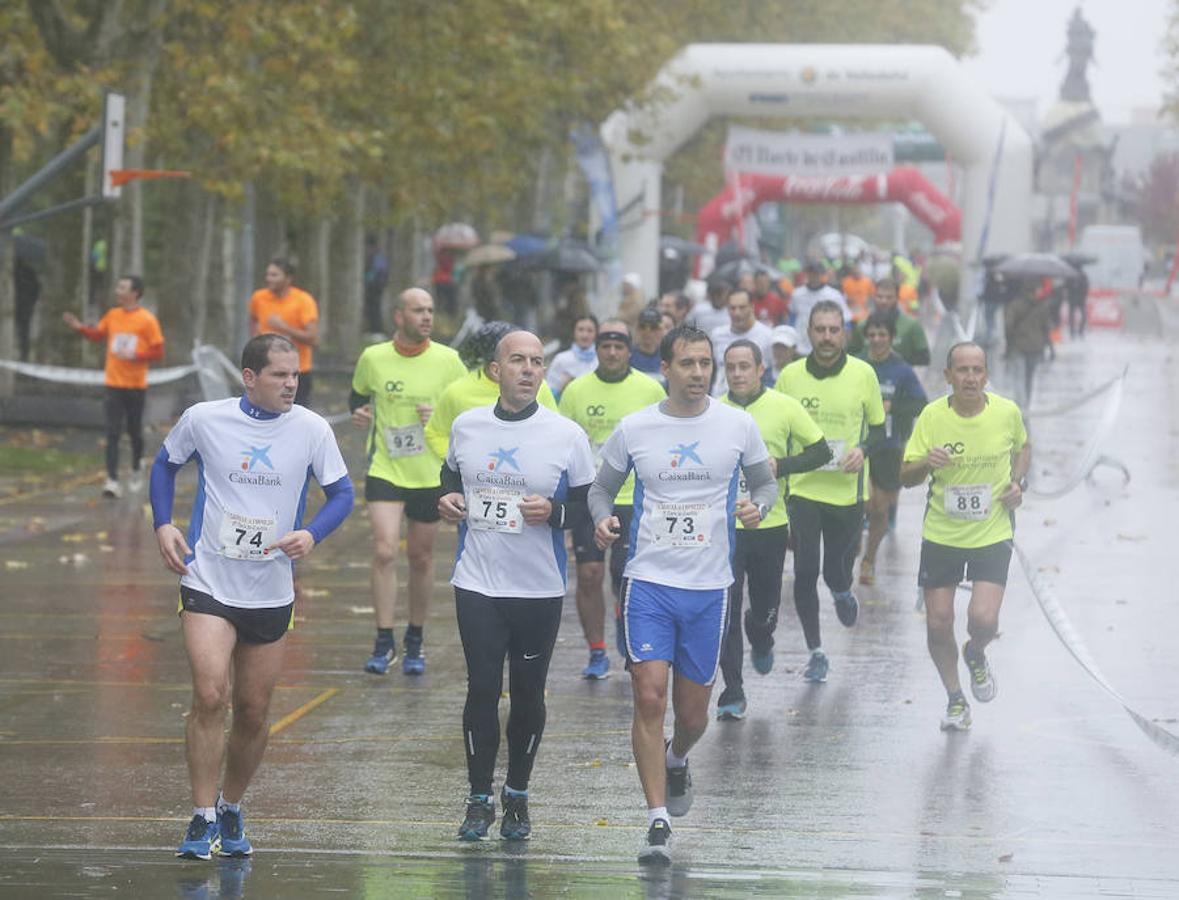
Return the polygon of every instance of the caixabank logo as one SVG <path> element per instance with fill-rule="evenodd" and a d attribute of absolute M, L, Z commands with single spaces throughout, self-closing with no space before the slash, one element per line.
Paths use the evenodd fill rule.
<path fill-rule="evenodd" d="M 257 447 L 251 445 L 248 449 L 241 450 L 240 471 L 231 471 L 228 477 L 231 482 L 238 484 L 249 484 L 265 486 L 277 486 L 282 484 L 281 476 L 277 473 L 269 455 L 272 445 Z"/>
<path fill-rule="evenodd" d="M 658 472 L 658 479 L 665 481 L 700 481 L 711 480 L 711 472 L 704 468 L 705 464 L 698 450 L 700 441 L 689 443 L 681 443 L 669 449 L 669 469 Z"/>

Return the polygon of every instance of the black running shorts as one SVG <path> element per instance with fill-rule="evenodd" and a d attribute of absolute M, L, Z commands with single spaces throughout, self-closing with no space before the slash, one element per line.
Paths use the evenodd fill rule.
<path fill-rule="evenodd" d="M 439 521 L 438 501 L 442 494 L 441 486 L 426 488 L 409 488 L 401 487 L 385 479 L 368 475 L 365 482 L 365 502 L 400 502 L 405 504 L 405 515 L 409 520 L 429 524 Z"/>
<path fill-rule="evenodd" d="M 248 644 L 264 644 L 276 642 L 293 628 L 293 602 L 280 607 L 249 609 L 229 606 L 218 601 L 208 594 L 182 585 L 180 591 L 179 615 L 188 612 L 217 616 L 230 622 L 234 627 L 240 642 Z"/>
<path fill-rule="evenodd" d="M 965 575 L 966 580 L 972 582 L 982 581 L 1005 586 L 1012 552 L 1012 544 L 1010 540 L 976 548 L 957 548 L 923 540 L 920 555 L 918 584 L 923 587 L 933 588 L 954 586 L 960 583 Z"/>

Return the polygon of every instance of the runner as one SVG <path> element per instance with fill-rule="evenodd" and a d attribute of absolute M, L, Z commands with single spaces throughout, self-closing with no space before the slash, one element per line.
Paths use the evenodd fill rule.
<path fill-rule="evenodd" d="M 821 300 L 810 311 L 808 334 L 814 352 L 786 367 L 775 388 L 799 401 L 819 425 L 835 458 L 818 470 L 792 477 L 787 509 L 794 536 L 795 604 L 810 655 L 803 677 L 812 684 L 825 682 L 830 662 L 822 648 L 817 585 L 822 557 L 822 575 L 832 593 L 839 622 L 850 628 L 858 617 L 858 602 L 852 591 L 854 559 L 862 527 L 864 491 L 864 458 L 883 440 L 885 416 L 879 387 L 872 366 L 845 353 L 845 321 L 839 304 Z"/>
<path fill-rule="evenodd" d="M 434 299 L 422 288 L 410 288 L 396 297 L 393 307 L 394 338 L 364 349 L 353 374 L 349 404 L 354 425 L 367 429 L 368 468 L 364 490 L 373 538 L 371 584 L 376 620 L 376 635 L 373 653 L 364 666 L 366 672 L 385 675 L 397 656 L 394 623 L 398 589 L 396 569 L 403 515 L 407 521 L 406 536 L 409 606 L 403 644 L 402 671 L 409 676 L 424 673 L 423 632 L 434 582 L 434 546 L 439 520 L 438 508 L 440 458 L 426 445 L 423 428 L 444 388 L 467 374 L 455 350 L 430 340 L 434 313 Z"/>
<path fill-rule="evenodd" d="M 901 310 L 898 305 L 898 291 L 896 282 L 891 278 L 882 278 L 876 282 L 876 294 L 873 301 L 875 313 L 886 317 L 892 321 L 894 333 L 893 348 L 904 361 L 912 366 L 923 366 L 930 364 L 930 352 L 927 338 L 923 327 L 917 319 Z M 866 351 L 865 323 L 859 323 L 853 331 L 848 343 L 848 352 L 861 357 Z"/>
<path fill-rule="evenodd" d="M 613 513 L 613 501 L 632 468 L 635 474 L 635 508 L 623 589 L 622 618 L 635 704 L 631 739 L 648 809 L 648 832 L 639 863 L 667 863 L 670 859 L 670 815 L 686 815 L 694 799 L 687 755 L 707 727 L 709 698 L 716 673 L 726 614 L 727 591 L 732 582 L 733 514 L 747 527 L 756 527 L 769 511 L 777 490 L 766 448 L 751 416 L 707 396 L 713 367 L 712 344 L 704 332 L 684 325 L 664 336 L 661 351 L 669 398 L 624 418 L 602 449 L 602 463 L 589 496 L 598 547 L 604 549 L 618 539 L 622 524 Z M 674 733 L 670 742 L 664 739 L 668 673 L 673 664 Z M 752 500 L 737 499 L 737 482 L 743 472 Z"/>
<path fill-rule="evenodd" d="M 134 493 L 143 487 L 141 469 L 144 442 L 142 421 L 145 403 L 149 363 L 164 358 L 164 339 L 157 318 L 139 304 L 145 287 L 142 278 L 132 275 L 119 278 L 115 291 L 117 306 L 107 311 L 95 327 L 85 326 L 72 312 L 63 313 L 64 324 L 91 341 L 108 343 L 104 368 L 107 478 L 103 490 L 104 497 L 117 498 L 121 496 L 118 468 L 119 442 L 125 424 L 131 447 L 131 474 L 128 487 Z"/>
<path fill-rule="evenodd" d="M 353 500 L 352 485 L 330 426 L 320 416 L 293 405 L 299 374 L 299 356 L 293 344 L 281 335 L 263 334 L 248 341 L 241 357 L 245 396 L 197 404 L 187 410 L 166 438 L 151 471 L 151 502 L 159 550 L 168 568 L 180 575 L 180 610 L 182 630 L 193 681 L 193 700 L 186 727 L 186 752 L 195 811 L 176 856 L 208 860 L 212 855 L 247 856 L 253 851 L 244 829 L 240 803 L 267 745 L 270 697 L 281 671 L 286 633 L 294 622 L 293 562 L 306 557 L 348 516 Z M 172 523 L 176 472 L 195 457 L 198 465 L 198 487 L 187 538 Z M 302 524 L 303 505 L 311 475 L 322 485 L 327 501 L 309 524 Z M 234 710 L 227 744 L 223 732 L 229 706 Z M 223 756 L 225 767 L 220 794 L 217 788 Z"/>
<path fill-rule="evenodd" d="M 309 405 L 313 384 L 312 372 L 313 350 L 319 343 L 318 308 L 313 296 L 293 285 L 296 268 L 292 260 L 279 257 L 271 260 L 265 272 L 266 287 L 254 292 L 249 303 L 250 332 L 252 336 L 267 332 L 278 333 L 288 338 L 297 348 L 300 360 L 299 384 L 295 403 L 305 406 Z"/>
<path fill-rule="evenodd" d="M 999 613 L 1003 598 L 1012 549 L 1015 508 L 1021 504 L 1032 454 L 1020 410 L 1013 402 L 985 390 L 988 376 L 986 352 L 974 342 L 955 344 L 948 353 L 945 375 L 951 393 L 928 404 L 919 416 L 904 452 L 901 481 L 908 488 L 929 481 L 918 581 L 923 589 L 929 651 L 948 695 L 946 713 L 941 722 L 942 731 L 969 729 L 971 712 L 960 686 L 954 622 L 955 591 L 963 576 L 973 584 L 968 609 L 968 639 L 961 652 L 969 672 L 972 695 L 982 704 L 994 698 L 997 686 L 984 650 L 997 635 Z"/>
<path fill-rule="evenodd" d="M 546 374 L 546 380 L 555 397 L 559 398 L 566 385 L 575 378 L 592 371 L 597 364 L 597 356 L 595 352 L 595 341 L 598 330 L 598 321 L 595 316 L 586 314 L 576 319 L 573 328 L 573 345 L 554 356 Z"/>
<path fill-rule="evenodd" d="M 631 354 L 631 367 L 662 382 L 661 368 L 660 347 L 664 332 L 663 316 L 655 306 L 648 306 L 641 310 L 637 318 L 637 324 Z"/>
<path fill-rule="evenodd" d="M 714 397 L 723 397 L 727 391 L 723 360 L 725 351 L 730 344 L 739 339 L 751 340 L 759 346 L 763 359 L 769 359 L 772 355 L 772 329 L 755 317 L 750 294 L 744 290 L 739 288 L 731 292 L 728 297 L 729 323 L 713 330 L 710 336 L 715 355 L 716 377 L 711 392 Z"/>
<path fill-rule="evenodd" d="M 865 329 L 868 348 L 866 360 L 874 369 L 880 386 L 885 414 L 885 440 L 872 452 L 869 462 L 870 493 L 867 504 L 868 526 L 867 546 L 861 560 L 859 582 L 863 585 L 873 585 L 875 581 L 875 561 L 878 548 L 889 528 L 891 511 L 895 509 L 900 488 L 901 457 L 915 418 L 927 402 L 925 391 L 912 368 L 893 349 L 895 319 L 882 312 L 875 312 L 866 320 Z"/>
<path fill-rule="evenodd" d="M 441 459 L 445 459 L 449 444 L 451 427 L 458 415 L 469 409 L 493 405 L 500 396 L 499 387 L 491 373 L 496 349 L 501 339 L 509 333 L 519 330 L 517 326 L 501 321 L 493 321 L 485 324 L 465 341 L 459 351 L 460 359 L 469 371 L 446 388 L 438 399 L 426 424 L 425 437 L 430 450 Z M 556 411 L 557 405 L 550 388 L 546 382 L 540 386 L 538 401 L 542 405 Z"/>
<path fill-rule="evenodd" d="M 805 265 L 805 283 L 795 288 L 790 305 L 791 323 L 798 331 L 800 340 L 798 350 L 801 355 L 809 354 L 812 349 L 808 334 L 811 311 L 816 304 L 824 300 L 836 303 L 843 314 L 845 322 L 850 322 L 851 314 L 843 294 L 836 288 L 826 282 L 827 270 L 825 263 L 813 260 Z"/>
<path fill-rule="evenodd" d="M 588 435 L 597 462 L 602 446 L 623 417 L 664 398 L 665 393 L 658 381 L 630 367 L 631 339 L 626 324 L 620 320 L 606 320 L 597 336 L 597 368 L 571 382 L 562 395 L 558 410 L 582 427 Z M 577 569 L 577 608 L 590 653 L 589 663 L 581 674 L 588 679 L 608 678 L 610 664 L 605 641 L 605 608 L 603 593 L 605 553 L 595 545 L 592 523 L 587 511 L 573 522 L 571 529 Z M 633 509 L 633 476 L 629 476 L 615 500 L 613 513 L 622 523 L 620 540 L 611 548 L 610 569 L 612 586 L 616 600 L 620 595 L 622 574 L 629 545 L 627 538 Z M 622 654 L 621 626 L 616 624 L 617 643 Z"/>
<path fill-rule="evenodd" d="M 743 643 L 741 625 L 745 583 L 748 578 L 750 607 L 744 617 L 744 630 L 750 641 L 752 666 L 761 675 L 769 674 L 773 666 L 773 632 L 776 626 L 782 590 L 783 567 L 789 539 L 789 528 L 785 505 L 786 476 L 816 468 L 829 462 L 832 454 L 818 426 L 797 400 L 777 391 L 767 390 L 763 383 L 765 367 L 759 346 L 743 338 L 728 346 L 724 359 L 729 390 L 724 403 L 746 410 L 753 417 L 770 454 L 771 468 L 779 480 L 777 497 L 763 522 L 753 531 L 738 521 L 732 563 L 734 582 L 730 589 L 728 617 L 720 665 L 725 686 L 718 700 L 717 719 L 744 719 L 747 707 L 742 678 Z M 737 496 L 746 496 L 742 485 Z"/>
<path fill-rule="evenodd" d="M 458 833 L 459 840 L 485 840 L 495 817 L 492 784 L 500 734 L 498 709 L 505 657 L 509 662 L 508 768 L 501 796 L 501 836 L 510 840 L 528 839 L 531 831 L 527 805 L 529 779 L 545 724 L 545 685 L 567 586 L 563 529 L 584 513 L 585 497 L 593 477 L 593 458 L 585 433 L 572 422 L 538 405 L 536 398 L 544 376 L 544 352 L 538 337 L 518 330 L 501 340 L 489 373 L 499 383 L 500 397 L 494 406 L 468 410 L 455 419 L 450 449 L 442 472 L 443 490 L 438 509 L 447 520 L 459 524 L 459 544 L 453 577 L 458 623 L 468 671 L 463 730 L 470 786 L 466 815 Z"/>

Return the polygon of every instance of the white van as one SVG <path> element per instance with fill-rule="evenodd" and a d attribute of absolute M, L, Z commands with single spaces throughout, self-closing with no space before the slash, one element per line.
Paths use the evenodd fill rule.
<path fill-rule="evenodd" d="M 1097 261 L 1084 267 L 1092 289 L 1134 290 L 1139 287 L 1147 259 L 1140 228 L 1136 226 L 1092 225 L 1083 230 L 1079 251 L 1084 254 L 1096 257 Z"/>

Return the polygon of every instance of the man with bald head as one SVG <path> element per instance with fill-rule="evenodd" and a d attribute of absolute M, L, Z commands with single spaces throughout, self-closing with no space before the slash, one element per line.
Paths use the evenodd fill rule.
<path fill-rule="evenodd" d="M 501 338 L 489 374 L 498 383 L 500 395 L 494 406 L 469 409 L 454 419 L 446 461 L 441 471 L 443 493 L 437 505 L 442 516 L 460 528 L 453 577 L 458 625 L 468 670 L 467 693 L 463 714 L 463 744 L 467 758 L 470 792 L 458 839 L 465 841 L 486 840 L 495 818 L 493 780 L 500 735 L 498 711 L 505 658 L 509 666 L 508 767 L 501 794 L 503 809 L 500 832 L 507 841 L 529 838 L 528 784 L 545 723 L 545 685 L 567 586 L 564 529 L 586 514 L 586 496 L 595 473 L 589 441 L 581 426 L 536 402 L 544 377 L 544 351 L 539 339 L 527 331 L 514 331 Z"/>
<path fill-rule="evenodd" d="M 425 442 L 424 429 L 437 400 L 447 386 L 467 373 L 455 350 L 431 341 L 434 309 L 433 297 L 423 289 L 411 288 L 398 295 L 393 306 L 394 339 L 365 348 L 356 364 L 350 401 L 354 425 L 368 430 L 367 454 L 370 461 L 364 489 L 373 535 L 372 589 L 377 632 L 373 651 L 364 670 L 383 676 L 397 657 L 394 622 L 398 589 L 396 570 L 403 514 L 407 521 L 406 546 L 409 565 L 408 590 L 409 602 L 402 668 L 406 676 L 424 673 L 423 630 L 433 585 L 434 547 L 439 518 L 437 504 L 440 493 L 440 459 Z"/>

